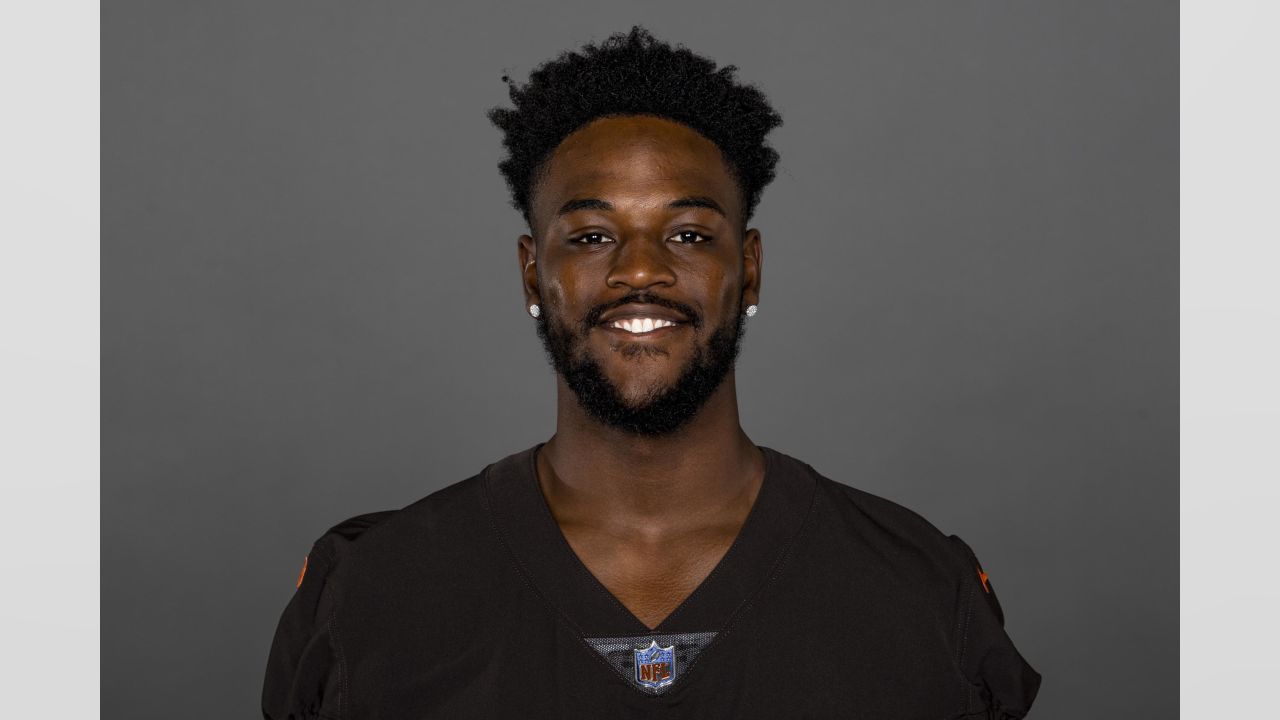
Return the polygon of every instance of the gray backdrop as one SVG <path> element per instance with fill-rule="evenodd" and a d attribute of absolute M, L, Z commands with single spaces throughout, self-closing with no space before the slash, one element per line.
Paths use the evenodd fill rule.
<path fill-rule="evenodd" d="M 554 383 L 520 296 L 515 238 L 523 229 L 498 173 L 499 137 L 482 113 L 506 100 L 503 72 L 518 76 L 558 52 L 639 23 L 725 63 L 765 89 L 786 120 L 773 139 L 783 161 L 755 219 L 766 240 L 761 311 L 750 323 L 738 372 L 743 425 L 754 440 L 808 461 L 824 474 L 904 504 L 972 544 L 997 586 L 1016 645 L 1045 678 L 1033 718 L 1177 716 L 1177 397 L 1178 19 L 1176 2 L 1027 2 L 721 3 L 221 2 L 116 2 L 103 6 L 103 446 L 102 701 L 106 718 L 255 718 L 269 639 L 311 542 L 331 524 L 356 513 L 400 507 L 552 434 Z"/>

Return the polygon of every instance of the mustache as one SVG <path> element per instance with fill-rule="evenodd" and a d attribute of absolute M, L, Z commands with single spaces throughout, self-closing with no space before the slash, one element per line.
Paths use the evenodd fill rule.
<path fill-rule="evenodd" d="M 630 304 L 645 304 L 656 305 L 676 311 L 688 319 L 690 324 L 696 329 L 702 325 L 701 317 L 689 305 L 666 299 L 650 293 L 632 293 L 616 301 L 595 307 L 584 316 L 583 327 L 589 329 L 598 325 L 603 314 L 615 308 Z"/>

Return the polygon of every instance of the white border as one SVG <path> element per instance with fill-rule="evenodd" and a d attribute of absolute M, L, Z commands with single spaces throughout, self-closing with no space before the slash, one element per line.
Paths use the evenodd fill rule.
<path fill-rule="evenodd" d="M 5 718 L 100 718 L 99 425 L 99 6 L 95 3 L 34 3 L 0 5 L 0 86 L 4 89 L 0 128 L 0 274 L 0 475 L 0 616 L 5 620 L 0 641 L 0 687 Z"/>
<path fill-rule="evenodd" d="M 7 619 L 0 673 L 4 677 L 6 714 L 38 718 L 55 697 L 60 717 L 100 717 L 98 412 L 99 10 L 97 3 L 74 4 L 9 3 L 0 12 L 0 86 L 6 87 L 6 113 L 0 114 L 1 184 L 4 212 L 0 214 L 0 316 L 6 335 L 0 359 L 0 505 L 3 509 L 0 610 Z M 1278 183 L 1279 164 L 1275 37 L 1280 17 L 1274 2 L 1197 0 L 1182 3 L 1182 254 L 1181 701 L 1187 717 L 1257 716 L 1275 706 L 1269 692 L 1280 672 L 1280 542 L 1274 534 L 1280 501 L 1280 379 Z"/>
<path fill-rule="evenodd" d="M 1280 15 L 1274 2 L 1198 1 L 1182 4 L 1181 143 L 1181 353 L 1181 700 L 1184 717 L 1265 717 L 1277 712 L 1272 689 L 1280 676 L 1280 466 L 1276 459 L 1280 438 L 1280 256 L 1277 214 L 1280 210 L 1280 114 L 1278 110 L 1276 36 Z"/>

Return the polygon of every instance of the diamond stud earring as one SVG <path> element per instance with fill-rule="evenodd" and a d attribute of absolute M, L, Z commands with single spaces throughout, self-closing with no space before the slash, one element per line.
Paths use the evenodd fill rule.
<path fill-rule="evenodd" d="M 533 304 L 529 306 L 528 311 L 531 317 L 536 318 L 540 316 L 541 312 L 540 308 L 538 304 Z"/>
<path fill-rule="evenodd" d="M 755 316 L 758 310 L 757 305 L 752 304 L 747 307 L 744 314 L 748 317 L 752 317 Z"/>

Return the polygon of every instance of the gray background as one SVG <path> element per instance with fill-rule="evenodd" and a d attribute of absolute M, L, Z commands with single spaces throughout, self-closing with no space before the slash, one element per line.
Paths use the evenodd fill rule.
<path fill-rule="evenodd" d="M 105 718 L 255 717 L 269 639 L 312 540 L 333 523 L 360 512 L 399 507 L 552 434 L 554 381 L 522 305 L 514 239 L 523 230 L 496 169 L 500 139 L 482 112 L 506 100 L 503 72 L 522 77 L 542 59 L 636 23 L 726 63 L 766 91 L 787 123 L 772 138 L 783 159 L 755 221 L 766 239 L 761 312 L 750 323 L 738 374 L 743 425 L 754 440 L 806 460 L 826 475 L 908 505 L 973 546 L 998 587 L 1012 638 L 1045 679 L 1033 718 L 1177 716 L 1177 5 L 1173 2 L 1004 2 L 746 3 L 226 2 L 115 2 L 103 6 L 103 447 L 102 699 Z"/>

